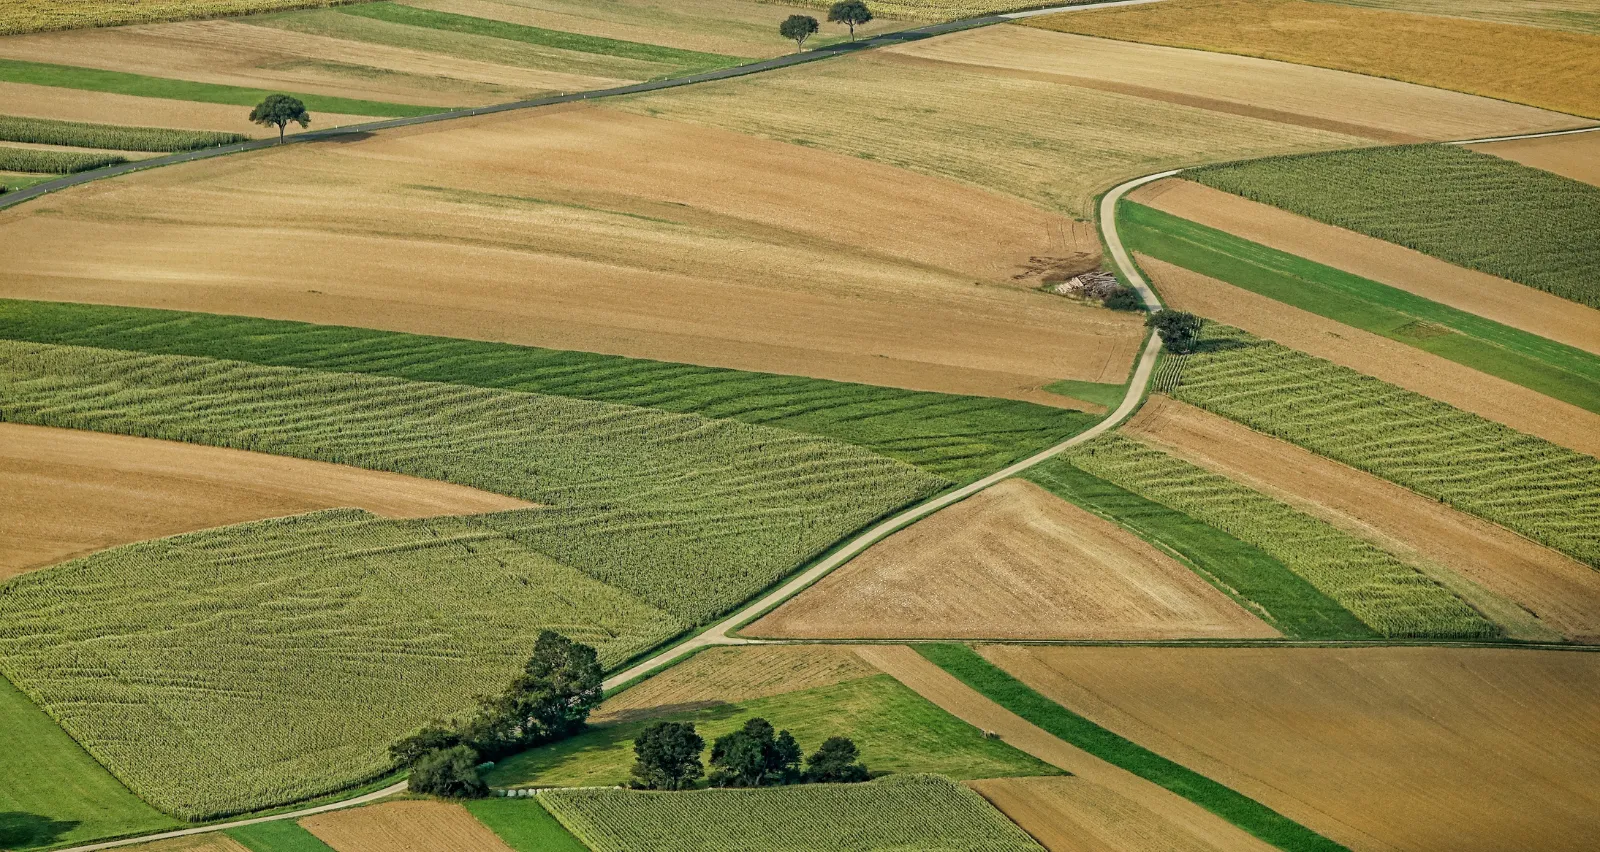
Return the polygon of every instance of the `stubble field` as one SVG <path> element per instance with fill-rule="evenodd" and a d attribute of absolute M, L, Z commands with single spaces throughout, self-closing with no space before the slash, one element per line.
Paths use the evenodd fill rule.
<path fill-rule="evenodd" d="M 453 852 L 513 852 L 512 848 L 472 815 L 461 803 L 432 800 L 418 801 L 396 801 L 313 816 L 300 821 L 301 825 L 337 852 L 410 852 L 429 849 L 446 850 Z"/>
<path fill-rule="evenodd" d="M 1487 153 L 1558 174 L 1596 186 L 1600 186 L 1600 131 L 1560 136 L 1480 144 L 1467 147 L 1480 152 Z"/>

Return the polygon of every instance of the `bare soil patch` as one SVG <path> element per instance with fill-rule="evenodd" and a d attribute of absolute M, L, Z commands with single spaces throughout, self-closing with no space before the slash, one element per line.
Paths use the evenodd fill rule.
<path fill-rule="evenodd" d="M 227 131 L 258 137 L 269 135 L 265 129 L 246 120 L 249 110 L 236 106 L 144 97 L 6 82 L 0 82 L 0 109 L 9 115 L 135 126 Z M 307 130 L 317 130 L 376 120 L 371 117 L 318 112 Z M 286 130 L 289 135 L 304 131 L 292 123 Z"/>
<path fill-rule="evenodd" d="M 1510 159 L 1528 166 L 1542 169 L 1600 187 L 1600 131 L 1571 135 L 1499 142 L 1468 146 L 1474 150 Z"/>
<path fill-rule="evenodd" d="M 1387 648 L 1353 649 L 1058 648 L 986 646 L 983 655 L 1054 700 L 1151 750 L 1237 790 L 1351 849 L 1423 850 L 1584 848 L 1594 836 L 1600 797 L 1600 658 L 1597 654 L 1506 649 Z"/>
<path fill-rule="evenodd" d="M 1520 536 L 1408 490 L 1176 400 L 1156 394 L 1124 429 L 1129 434 L 1157 445 L 1193 463 L 1270 494 L 1399 555 L 1438 578 L 1519 638 L 1543 640 L 1561 636 L 1586 643 L 1600 640 L 1600 572 Z M 1488 598 L 1441 575 L 1440 567 L 1492 593 Z M 1530 621 L 1543 630 L 1518 630 Z"/>
<path fill-rule="evenodd" d="M 1147 256 L 1137 255 L 1138 262 L 1153 278 L 1167 305 L 1247 330 L 1253 334 L 1329 360 L 1521 431 L 1590 455 L 1600 455 L 1600 416 L 1396 341 L 1356 329 Z"/>
<path fill-rule="evenodd" d="M 1191 181 L 1173 178 L 1142 186 L 1127 197 L 1131 200 L 1319 263 L 1355 274 L 1543 337 L 1600 354 L 1600 311 L 1525 285 L 1457 266 L 1405 247 L 1323 223 Z M 1600 164 L 1600 133 L 1558 138 L 1594 137 L 1594 161 Z"/>
<path fill-rule="evenodd" d="M 112 546 L 223 525 L 337 507 L 356 506 L 387 517 L 405 518 L 477 513 L 529 507 L 524 501 L 457 485 L 351 467 L 243 451 L 126 436 L 0 423 L 0 579 Z"/>
<path fill-rule="evenodd" d="M 300 820 L 300 824 L 337 852 L 437 852 L 444 849 L 453 852 L 515 852 L 459 803 L 431 800 L 406 800 L 329 812 Z"/>
<path fill-rule="evenodd" d="M 211 832 L 202 834 L 157 841 L 127 847 L 128 852 L 251 852 L 248 848 L 231 837 L 220 832 Z"/>
<path fill-rule="evenodd" d="M 604 110 L 579 108 L 493 116 L 377 134 L 361 142 L 293 146 L 86 185 L 0 215 L 0 292 L 8 296 L 162 307 L 382 328 L 942 391 L 1028 399 L 1060 407 L 1071 402 L 1040 388 L 1059 378 L 1121 383 L 1143 337 L 1137 318 L 1018 287 L 1012 279 L 1035 256 L 1069 252 L 1067 219 L 991 193 L 861 160 L 673 122 Z M 299 258 L 293 272 L 279 272 L 283 256 Z"/>
<path fill-rule="evenodd" d="M 872 676 L 880 673 L 844 645 L 756 645 L 737 648 L 712 648 L 605 701 L 590 718 L 591 723 L 619 722 L 757 699 Z"/>
<path fill-rule="evenodd" d="M 1132 800 L 1079 777 L 989 778 L 965 782 L 1051 852 L 1195 852 L 1220 848 L 1202 841 L 1180 826 Z"/>
<path fill-rule="evenodd" d="M 1127 639 L 1276 637 L 1280 634 L 1163 552 L 1121 528 L 1063 500 L 1029 481 L 1014 479 L 985 490 L 884 540 L 744 631 L 748 635 L 777 638 L 890 638 Z"/>

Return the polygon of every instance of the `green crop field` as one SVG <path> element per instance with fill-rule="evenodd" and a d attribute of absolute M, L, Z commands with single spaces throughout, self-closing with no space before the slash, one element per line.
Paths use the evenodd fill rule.
<path fill-rule="evenodd" d="M 789 729 L 804 749 L 813 750 L 831 735 L 852 737 L 870 770 L 903 773 L 931 772 L 960 779 L 1056 774 L 1060 771 L 998 740 L 984 739 L 978 730 L 932 704 L 887 675 L 874 675 L 830 685 L 754 700 L 674 713 L 668 709 L 658 716 L 598 726 L 573 738 L 504 759 L 486 777 L 495 786 L 589 786 L 625 784 L 634 761 L 631 741 L 652 720 L 692 721 L 709 747 L 715 737 L 733 731 L 751 717 L 764 717 L 779 729 Z"/>
<path fill-rule="evenodd" d="M 465 806 L 477 819 L 492 830 L 515 852 L 590 852 L 590 850 L 569 833 L 537 800 L 522 798 L 513 799 L 495 798 L 466 801 Z M 252 850 L 252 852 L 276 852 L 276 850 Z"/>
<path fill-rule="evenodd" d="M 1133 440 L 1113 433 L 1067 452 L 1070 463 L 1092 474 L 1228 532 L 1273 556 L 1384 637 L 1485 637 L 1497 635 L 1498 630 L 1458 597 L 1389 553 L 1261 493 Z"/>
<path fill-rule="evenodd" d="M 293 820 L 284 819 L 228 829 L 226 834 L 252 852 L 335 852 L 331 848 Z"/>
<path fill-rule="evenodd" d="M 1059 457 L 1027 471 L 1025 477 L 1073 503 L 1126 528 L 1172 554 L 1252 609 L 1289 637 L 1313 639 L 1371 639 L 1377 635 L 1349 611 L 1263 550 L 1161 503 L 1150 500 L 1088 473 Z"/>
<path fill-rule="evenodd" d="M 1357 372 L 1219 324 L 1207 323 L 1202 333 L 1202 351 L 1189 358 L 1175 397 L 1499 524 L 1600 568 L 1600 460 L 1535 438 Z"/>
<path fill-rule="evenodd" d="M 244 141 L 249 138 L 240 134 L 220 132 L 122 126 L 0 115 L 0 141 L 46 144 L 145 152 L 169 152 L 193 150 Z"/>
<path fill-rule="evenodd" d="M 1600 412 L 1600 356 L 1446 306 L 1401 290 L 1282 252 L 1126 200 L 1119 206 L 1118 224 L 1127 247 L 1330 319 L 1395 340 L 1594 412 Z"/>
<path fill-rule="evenodd" d="M 1100 383 L 1074 380 L 1061 380 L 1045 386 L 1045 390 L 1113 409 L 1121 403 L 1126 393 L 1127 384 Z"/>
<path fill-rule="evenodd" d="M 52 174 L 70 174 L 87 171 L 106 166 L 126 162 L 126 157 L 112 154 L 0 146 L 0 170 L 16 172 Z"/>
<path fill-rule="evenodd" d="M 976 479 L 1086 429 L 1096 419 L 1085 414 L 1011 400 L 952 395 L 593 354 L 293 322 L 121 307 L 0 300 L 0 338 L 227 359 L 266 365 L 358 373 L 595 400 L 765 425 L 840 440 L 920 467 L 956 482 Z"/>
<path fill-rule="evenodd" d="M 1600 188 L 1488 154 L 1448 145 L 1418 145 L 1282 157 L 1190 170 L 1184 176 L 1210 186 L 1427 253 L 1447 261 L 1532 286 L 1594 308 L 1600 304 Z"/>
<path fill-rule="evenodd" d="M 562 790 L 543 793 L 540 798 L 571 832 L 597 852 L 860 852 L 1039 852 L 1042 847 L 974 792 L 942 777 L 896 776 L 862 784 L 808 785 L 759 789 L 721 789 L 671 793 L 618 790 Z"/>

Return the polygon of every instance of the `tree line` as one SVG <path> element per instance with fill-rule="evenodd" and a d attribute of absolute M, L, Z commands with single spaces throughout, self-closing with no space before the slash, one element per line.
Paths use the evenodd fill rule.
<path fill-rule="evenodd" d="M 854 29 L 873 20 L 873 14 L 862 0 L 842 0 L 833 4 L 829 11 L 827 20 L 831 23 L 838 23 L 848 27 L 851 41 L 854 42 Z M 796 41 L 797 50 L 803 50 L 804 42 L 812 35 L 818 32 L 820 28 L 819 22 L 812 16 L 795 14 L 790 16 L 779 25 L 779 32 L 783 37 Z"/>
<path fill-rule="evenodd" d="M 765 718 L 749 718 L 742 728 L 717 738 L 711 749 L 711 774 L 706 778 L 702 755 L 706 744 L 692 723 L 661 721 L 645 728 L 633 743 L 636 759 L 630 784 L 635 789 L 664 790 L 693 789 L 704 776 L 711 787 L 760 787 L 804 783 L 851 783 L 869 780 L 870 774 L 852 740 L 841 736 L 830 737 L 802 763 L 802 749 L 788 730 L 776 731 Z"/>

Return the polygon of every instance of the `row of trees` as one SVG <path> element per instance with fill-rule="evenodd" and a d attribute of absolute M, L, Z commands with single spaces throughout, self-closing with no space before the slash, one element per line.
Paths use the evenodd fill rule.
<path fill-rule="evenodd" d="M 859 750 L 848 737 L 829 737 L 801 766 L 802 750 L 788 730 L 775 731 L 768 721 L 759 717 L 748 720 L 742 728 L 718 738 L 712 746 L 709 784 L 714 787 L 759 787 L 801 783 L 851 783 L 869 780 L 868 768 L 859 760 Z M 680 790 L 693 788 L 706 773 L 702 758 L 705 744 L 692 723 L 661 722 L 648 726 L 634 741 L 636 762 L 632 770 L 632 786 L 637 789 Z"/>
<path fill-rule="evenodd" d="M 856 26 L 868 23 L 873 19 L 873 14 L 862 0 L 842 0 L 831 5 L 828 15 L 828 22 L 848 26 L 851 41 L 854 42 L 854 30 Z M 819 31 L 820 26 L 816 18 L 805 15 L 791 15 L 778 26 L 780 35 L 795 41 L 797 45 L 797 50 L 803 50 L 804 41 Z"/>

